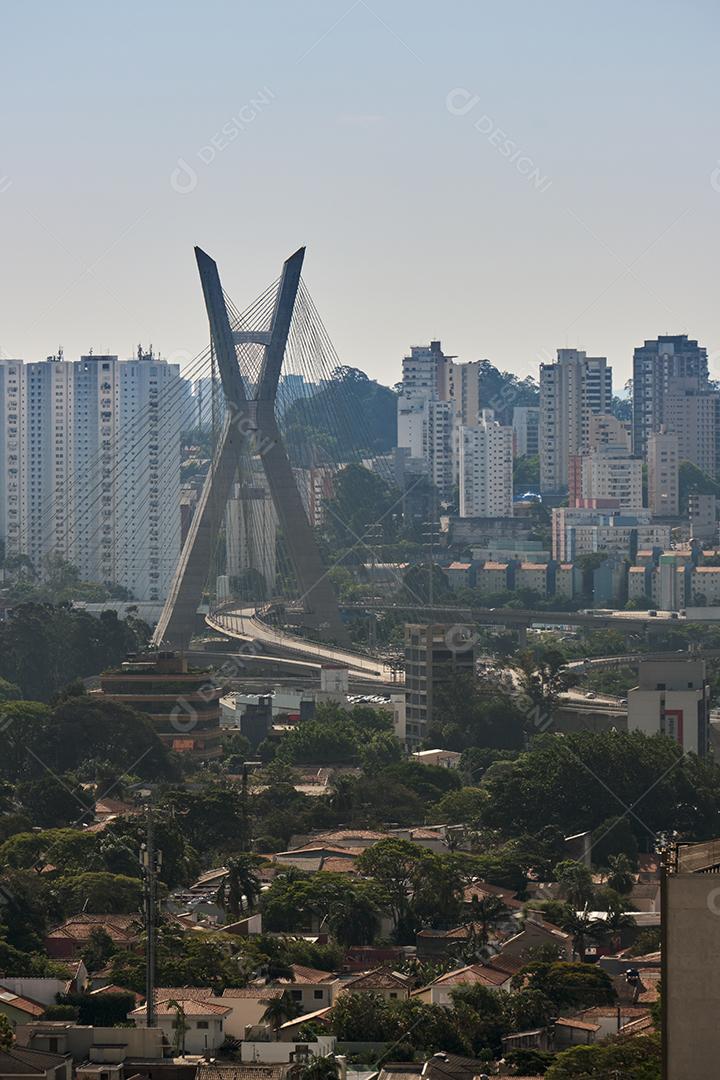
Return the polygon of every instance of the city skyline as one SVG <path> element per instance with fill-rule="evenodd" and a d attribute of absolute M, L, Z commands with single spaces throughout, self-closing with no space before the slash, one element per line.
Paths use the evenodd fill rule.
<path fill-rule="evenodd" d="M 40 359 L 63 344 L 69 356 L 95 350 L 131 353 L 135 340 L 152 341 L 170 361 L 184 363 L 207 344 L 206 323 L 196 293 L 191 244 L 203 242 L 224 261 L 241 297 L 271 275 L 288 246 L 308 242 L 308 280 L 343 362 L 391 384 L 408 342 L 439 338 L 467 361 L 486 357 L 501 368 L 527 374 L 559 346 L 607 356 L 620 386 L 630 374 L 633 348 L 645 337 L 686 332 L 706 343 L 715 369 L 720 346 L 713 287 L 712 239 L 720 209 L 718 149 L 711 134 L 717 94 L 709 79 L 718 13 L 710 3 L 605 5 L 602 12 L 558 2 L 550 19 L 529 2 L 509 5 L 453 3 L 441 13 L 429 5 L 313 2 L 297 10 L 287 3 L 250 11 L 215 2 L 206 13 L 187 3 L 153 5 L 136 35 L 134 13 L 111 14 L 81 2 L 62 12 L 46 4 L 39 34 L 31 10 L 13 4 L 4 11 L 5 81 L 15 89 L 13 114 L 6 116 L 0 167 L 0 212 L 5 247 L 16 255 L 3 266 L 2 355 Z M 689 57 L 681 78 L 664 78 L 680 56 Z M 668 153 L 669 140 L 682 133 L 682 153 Z M 124 79 L 106 77 L 115 62 Z"/>

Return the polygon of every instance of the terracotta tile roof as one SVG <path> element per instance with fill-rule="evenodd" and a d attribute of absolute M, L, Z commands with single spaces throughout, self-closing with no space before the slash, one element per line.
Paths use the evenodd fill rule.
<path fill-rule="evenodd" d="M 254 1063 L 217 1064 L 198 1064 L 195 1080 L 285 1080 L 290 1069 L 290 1065 L 282 1063 L 273 1064 Z"/>
<path fill-rule="evenodd" d="M 575 1019 L 559 1018 L 555 1021 L 555 1025 L 568 1028 L 576 1029 L 593 1032 L 597 1032 L 599 1029 L 599 1025 Z"/>
<path fill-rule="evenodd" d="M 313 838 L 313 843 L 332 843 L 333 841 L 350 840 L 354 838 L 365 840 L 378 841 L 390 838 L 390 833 L 359 829 L 356 830 L 350 829 L 345 830 L 337 830 L 321 834 Z"/>
<path fill-rule="evenodd" d="M 208 1001 L 191 998 L 174 998 L 182 1007 L 187 1016 L 226 1016 L 232 1011 L 230 1006 L 222 1006 Z M 169 1003 L 172 999 L 157 1001 L 156 1010 L 158 1016 L 175 1016 L 177 1009 Z M 146 1009 L 144 1005 L 130 1012 L 130 1016 L 141 1018 L 146 1015 Z"/>
<path fill-rule="evenodd" d="M 0 986 L 0 1005 L 6 1005 L 33 1017 L 39 1017 L 43 1016 L 47 1007 L 35 1001 L 16 994 L 17 993 Z"/>
<path fill-rule="evenodd" d="M 295 977 L 294 985 L 318 985 L 324 983 L 335 981 L 337 977 L 331 972 L 321 970 L 302 965 L 295 964 L 291 965 Z"/>
<path fill-rule="evenodd" d="M 94 810 L 96 814 L 121 815 L 136 815 L 142 812 L 140 808 L 126 802 L 119 800 L 107 798 L 102 798 L 95 803 Z"/>
<path fill-rule="evenodd" d="M 67 1059 L 64 1055 L 48 1053 L 14 1045 L 10 1050 L 0 1052 L 0 1076 L 10 1076 L 25 1075 L 45 1078 L 48 1070 L 53 1071 Z"/>
<path fill-rule="evenodd" d="M 136 940 L 140 932 L 140 927 L 137 915 L 105 915 L 101 914 L 91 915 L 84 914 L 70 917 L 62 924 L 49 932 L 48 937 L 52 939 L 69 939 L 81 942 L 88 940 L 93 929 L 102 928 L 110 937 L 113 941 L 122 943 Z"/>
<path fill-rule="evenodd" d="M 345 984 L 345 989 L 355 991 L 362 990 L 407 988 L 409 983 L 408 977 L 386 969 L 379 968 L 361 975 Z"/>
<path fill-rule="evenodd" d="M 213 989 L 209 987 L 164 987 L 160 988 L 156 988 L 155 996 L 157 1001 L 165 1001 L 170 999 L 191 998 L 198 1000 L 206 1000 L 215 996 Z"/>
<path fill-rule="evenodd" d="M 620 1034 L 627 1036 L 635 1036 L 643 1034 L 650 1034 L 655 1032 L 655 1026 L 651 1015 L 648 1011 L 643 1017 L 631 1021 L 621 1027 Z"/>
<path fill-rule="evenodd" d="M 330 854 L 336 857 L 347 858 L 351 858 L 361 855 L 364 849 L 360 848 L 336 847 L 329 844 L 321 843 L 311 845 L 276 853 L 272 856 L 274 860 L 281 861 L 285 858 L 295 858 L 300 859 L 304 857 L 308 858 L 312 856 L 321 857 Z"/>
<path fill-rule="evenodd" d="M 283 987 L 273 987 L 259 986 L 255 987 L 236 988 L 226 987 L 223 992 L 222 998 L 233 999 L 244 999 L 260 1001 L 273 999 L 281 996 L 285 991 Z"/>
<path fill-rule="evenodd" d="M 649 1015 L 648 1007 L 625 1005 L 617 1006 L 594 1006 L 581 1011 L 576 1016 L 590 1022 L 598 1019 L 609 1018 L 615 1019 L 620 1009 L 621 1018 L 636 1019 Z"/>
<path fill-rule="evenodd" d="M 326 857 L 321 860 L 319 870 L 323 872 L 352 874 L 357 872 L 357 862 L 355 858 L 350 858 L 334 857 L 328 858 Z"/>
<path fill-rule="evenodd" d="M 467 984 L 476 984 L 496 986 L 502 985 L 510 979 L 513 973 L 508 970 L 504 970 L 499 964 L 472 964 L 440 976 L 429 986 L 459 986 Z"/>

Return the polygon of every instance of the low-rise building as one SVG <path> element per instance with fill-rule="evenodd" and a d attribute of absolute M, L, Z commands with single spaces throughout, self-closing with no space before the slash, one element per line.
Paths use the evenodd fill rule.
<path fill-rule="evenodd" d="M 638 730 L 648 735 L 664 734 L 675 740 L 685 750 L 705 757 L 709 749 L 710 689 L 704 660 L 680 660 L 642 660 L 639 665 L 638 686 L 628 691 L 628 731 Z"/>
<path fill-rule="evenodd" d="M 377 968 L 345 983 L 344 991 L 354 993 L 371 993 L 379 996 L 388 1001 L 405 1000 L 410 996 L 411 982 L 409 977 L 384 968 Z"/>
<path fill-rule="evenodd" d="M 103 672 L 100 678 L 100 691 L 94 692 L 148 715 L 160 739 L 167 748 L 179 753 L 186 753 L 198 760 L 216 759 L 221 753 L 220 742 L 219 701 L 223 691 L 208 670 L 191 669 L 186 658 L 174 652 L 158 652 L 127 660 L 117 669 Z"/>

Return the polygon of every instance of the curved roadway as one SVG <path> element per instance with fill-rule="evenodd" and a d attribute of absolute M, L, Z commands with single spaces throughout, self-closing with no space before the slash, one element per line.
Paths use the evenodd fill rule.
<path fill-rule="evenodd" d="M 336 664 L 348 667 L 351 677 L 386 683 L 391 682 L 392 670 L 390 665 L 366 655 L 324 645 L 277 629 L 264 622 L 259 616 L 256 607 L 238 607 L 230 605 L 211 612 L 204 618 L 207 625 L 221 634 L 255 645 L 258 652 L 272 652 L 302 656 L 322 664 Z"/>

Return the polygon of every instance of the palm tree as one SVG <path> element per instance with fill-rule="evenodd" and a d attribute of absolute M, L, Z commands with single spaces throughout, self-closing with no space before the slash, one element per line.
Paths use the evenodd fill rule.
<path fill-rule="evenodd" d="M 283 1023 L 298 1015 L 298 1007 L 289 992 L 285 991 L 282 995 L 270 999 L 260 1019 L 269 1024 L 272 1028 L 277 1040 L 279 1030 Z"/>
<path fill-rule="evenodd" d="M 186 1021 L 186 1016 L 184 1008 L 181 1003 L 174 999 L 167 1001 L 167 1008 L 175 1008 L 176 1016 L 173 1025 L 174 1032 L 173 1047 L 176 1056 L 184 1056 L 185 1052 L 185 1037 L 190 1025 Z"/>
<path fill-rule="evenodd" d="M 632 863 L 626 854 L 622 853 L 608 857 L 608 863 L 607 886 L 621 895 L 626 895 L 632 891 L 635 881 Z"/>
<path fill-rule="evenodd" d="M 218 890 L 216 903 L 235 919 L 239 919 L 243 908 L 243 899 L 246 903 L 248 912 L 252 911 L 260 895 L 261 889 L 261 883 L 256 871 L 262 860 L 257 856 L 250 854 L 241 854 L 228 860 L 226 869 L 227 873 Z"/>

